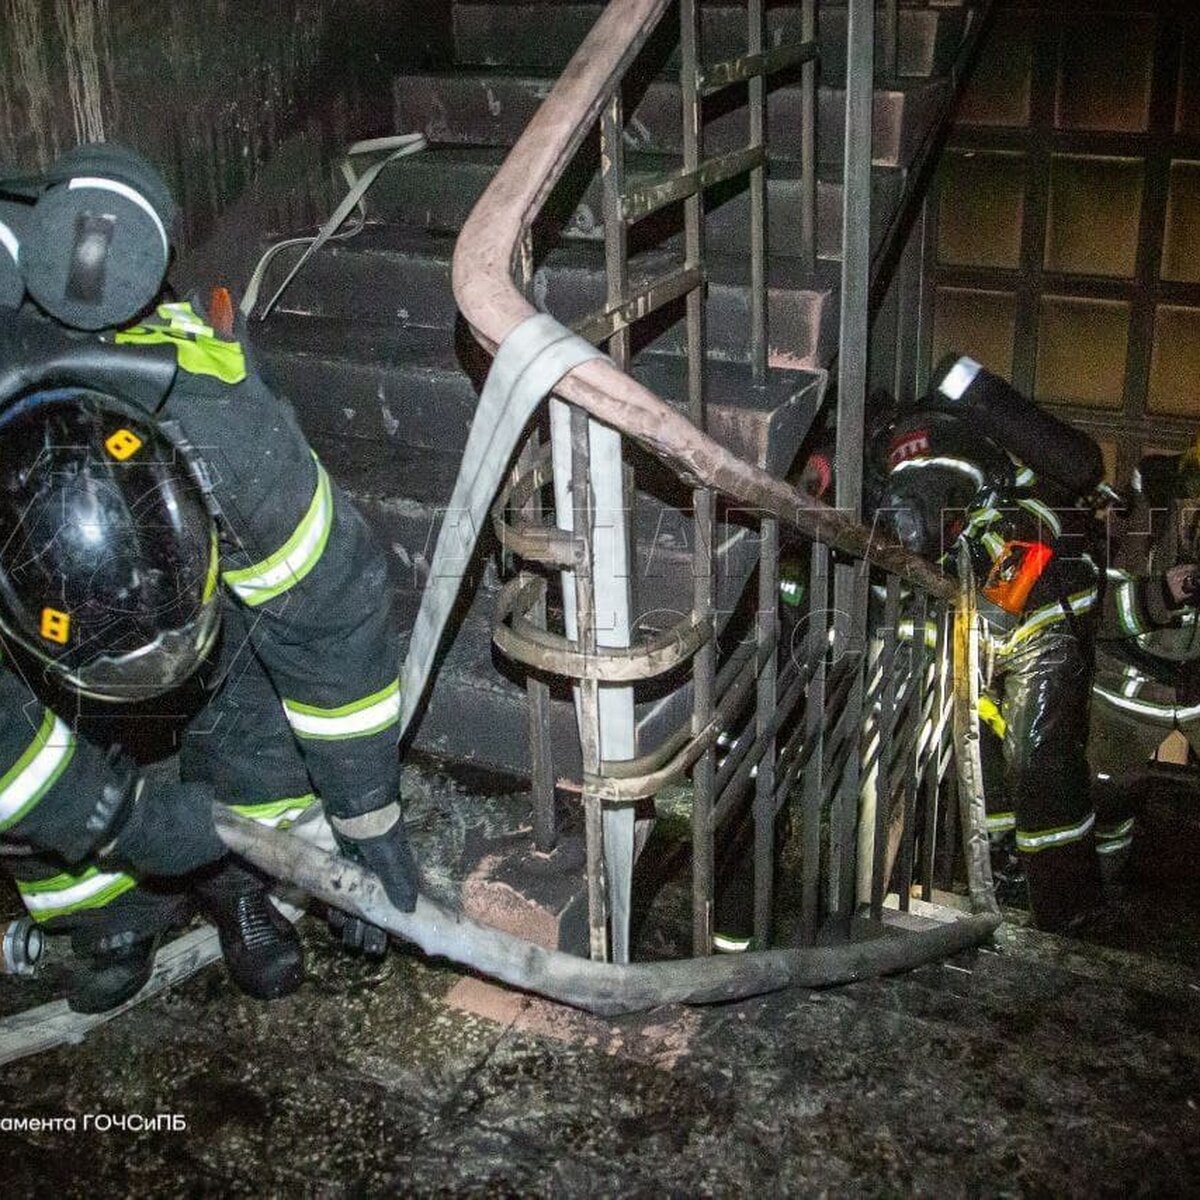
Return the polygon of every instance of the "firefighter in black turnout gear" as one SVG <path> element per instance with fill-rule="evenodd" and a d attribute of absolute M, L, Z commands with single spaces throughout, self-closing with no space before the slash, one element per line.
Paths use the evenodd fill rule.
<path fill-rule="evenodd" d="M 872 439 L 866 478 L 879 521 L 912 551 L 953 566 L 963 553 L 969 556 L 986 625 L 986 660 L 992 668 L 980 709 L 1002 742 L 1003 763 L 986 764 L 988 823 L 994 846 L 1012 838 L 1028 885 L 1029 904 L 1040 927 L 1065 929 L 1097 904 L 1098 882 L 1086 748 L 1099 578 L 1094 556 L 1095 524 L 1091 509 L 1078 499 L 1100 483 L 1100 454 L 1091 440 L 1051 418 L 969 358 L 949 359 L 935 374 L 930 394 L 915 407 L 893 409 Z"/>
<path fill-rule="evenodd" d="M 1108 582 L 1099 632 L 1089 754 L 1097 793 L 1105 808 L 1096 829 L 1104 876 L 1119 883 L 1131 858 L 1139 774 L 1173 730 L 1182 734 L 1193 760 L 1200 748 L 1200 439 L 1181 455 L 1147 455 L 1134 473 L 1126 507 L 1113 532 L 1117 534 L 1107 570 Z"/>
<path fill-rule="evenodd" d="M 0 313 L 0 712 L 0 856 L 30 914 L 50 932 L 70 933 L 78 962 L 68 1000 L 79 1011 L 102 1011 L 124 1002 L 147 982 L 161 935 L 200 910 L 217 925 L 227 966 L 240 988 L 264 999 L 294 991 L 304 973 L 299 941 L 260 878 L 228 857 L 212 823 L 215 799 L 269 826 L 289 826 L 323 806 L 341 850 L 375 872 L 394 904 L 412 909 L 418 882 L 401 815 L 396 735 L 400 709 L 398 636 L 391 625 L 385 564 L 363 521 L 310 449 L 288 404 L 265 386 L 234 336 L 218 332 L 197 303 L 137 304 L 138 322 L 115 329 L 78 317 L 79 304 L 129 303 L 104 280 L 129 288 L 118 261 L 97 272 L 95 261 L 123 244 L 95 214 L 109 209 L 103 187 L 94 213 L 75 216 L 64 232 L 59 286 L 73 298 L 56 312 L 52 298 Z M 157 174 L 129 152 L 90 147 L 89 187 L 103 168 L 117 177 L 119 201 Z M 178 777 L 138 763 L 137 728 L 178 721 Z M 153 236 L 171 226 L 161 187 L 142 186 L 133 221 L 154 208 Z"/>

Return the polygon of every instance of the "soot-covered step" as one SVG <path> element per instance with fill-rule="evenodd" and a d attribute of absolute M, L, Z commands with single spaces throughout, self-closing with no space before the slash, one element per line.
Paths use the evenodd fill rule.
<path fill-rule="evenodd" d="M 506 148 L 441 146 L 392 164 L 378 178 L 367 198 L 374 219 L 447 232 L 458 230 L 506 157 Z M 547 233 L 580 240 L 601 240 L 604 235 L 600 178 L 591 161 L 586 159 L 572 168 L 551 197 L 544 223 Z M 768 245 L 772 256 L 798 256 L 801 251 L 802 186 L 800 164 L 788 159 L 773 165 L 768 182 Z M 748 179 L 742 178 L 706 192 L 706 247 L 711 254 L 745 254 L 749 247 L 749 212 Z M 816 185 L 818 256 L 837 260 L 841 251 L 842 193 L 839 167 L 823 166 Z M 904 183 L 901 171 L 878 167 L 873 174 L 872 226 L 877 242 L 894 217 Z M 630 244 L 635 248 L 667 244 L 682 237 L 682 204 L 663 209 L 631 227 Z M 679 156 L 630 152 L 626 157 L 627 189 L 681 165 Z"/>
<path fill-rule="evenodd" d="M 345 319 L 356 323 L 454 331 L 458 314 L 449 283 L 454 236 L 401 227 L 369 225 L 358 237 L 330 244 L 314 255 L 280 302 L 280 313 Z M 819 262 L 815 275 L 805 272 L 797 261 L 775 260 L 770 265 L 768 298 L 771 346 L 778 365 L 802 368 L 826 364 L 836 342 L 836 268 Z M 534 301 L 568 325 L 602 308 L 606 293 L 603 248 L 595 243 L 569 241 L 551 251 L 533 279 Z M 712 256 L 708 261 L 708 345 L 714 359 L 745 362 L 749 354 L 750 268 L 744 257 Z M 681 301 L 639 324 L 634 334 L 648 347 L 668 352 L 683 352 L 685 341 Z M 666 250 L 637 255 L 629 264 L 632 288 L 678 268 L 678 256 Z M 281 253 L 276 270 L 285 271 L 289 258 Z"/>
<path fill-rule="evenodd" d="M 453 14 L 455 61 L 461 65 L 495 66 L 557 74 L 561 71 L 602 13 L 601 4 L 516 2 L 512 3 L 455 3 Z M 919 77 L 942 74 L 949 69 L 961 44 L 970 10 L 962 7 L 942 8 L 906 4 L 900 8 L 897 47 L 897 75 Z M 745 5 L 715 4 L 701 7 L 702 60 L 713 64 L 745 53 L 747 42 L 747 11 Z M 818 15 L 817 36 L 822 78 L 830 84 L 844 80 L 847 42 L 847 8 L 843 5 L 821 5 Z M 797 3 L 769 7 L 766 20 L 768 47 L 801 41 L 801 7 Z M 664 65 L 667 70 L 678 70 L 678 22 L 671 13 L 664 18 L 646 50 L 644 61 Z M 886 30 L 883 21 L 876 21 L 876 63 L 883 61 Z"/>
<path fill-rule="evenodd" d="M 426 484 L 415 490 L 417 480 L 453 481 L 452 465 L 464 448 L 490 358 L 461 327 L 456 338 L 445 331 L 366 325 L 349 320 L 305 317 L 280 312 L 254 330 L 254 353 L 265 375 L 278 392 L 290 400 L 307 434 L 353 466 L 359 488 L 392 495 L 391 478 L 413 476 L 403 494 L 437 500 Z M 707 365 L 706 384 L 710 432 L 732 452 L 778 474 L 786 470 L 820 403 L 823 376 L 803 371 L 774 369 L 762 386 L 755 385 L 747 363 L 713 360 Z M 636 359 L 632 374 L 659 396 L 684 412 L 687 407 L 687 368 L 682 356 L 648 353 Z M 431 470 L 443 458 L 447 465 Z"/>
<path fill-rule="evenodd" d="M 551 77 L 483 69 L 462 72 L 406 74 L 394 80 L 396 128 L 424 132 L 431 142 L 460 145 L 513 146 L 554 84 Z M 878 167 L 908 167 L 949 96 L 946 80 L 936 78 L 899 81 L 874 91 L 873 160 Z M 672 81 L 654 80 L 631 99 L 625 135 L 629 148 L 676 155 L 682 151 L 680 87 Z M 749 138 L 744 86 L 725 89 L 705 101 L 705 149 L 712 154 L 743 147 Z M 779 86 L 768 94 L 768 121 L 773 156 L 799 159 L 802 151 L 802 92 L 798 86 Z M 843 154 L 845 94 L 842 88 L 822 84 L 818 90 L 817 154 L 821 162 L 838 162 Z"/>

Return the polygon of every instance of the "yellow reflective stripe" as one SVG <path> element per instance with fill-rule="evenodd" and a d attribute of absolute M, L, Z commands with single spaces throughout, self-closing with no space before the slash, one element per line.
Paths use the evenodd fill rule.
<path fill-rule="evenodd" d="M 981 720 L 985 722 L 999 738 L 1004 738 L 1007 726 L 999 706 L 991 696 L 980 694 L 977 709 Z"/>
<path fill-rule="evenodd" d="M 186 333 L 181 330 L 137 326 L 117 333 L 114 340 L 118 344 L 150 345 L 169 344 L 175 346 L 179 367 L 191 374 L 210 376 L 230 385 L 242 382 L 247 376 L 244 352 L 239 343 L 222 340 L 209 336 Z"/>
<path fill-rule="evenodd" d="M 317 801 L 314 793 L 271 801 L 247 804 L 235 804 L 230 806 L 234 812 L 262 824 L 275 828 L 285 828 Z"/>
<path fill-rule="evenodd" d="M 361 699 L 336 708 L 322 708 L 284 697 L 283 705 L 287 719 L 298 737 L 307 740 L 340 740 L 367 736 L 380 732 L 397 723 L 400 715 L 400 684 L 398 678 L 378 691 Z"/>
<path fill-rule="evenodd" d="M 1072 844 L 1083 839 L 1092 828 L 1095 822 L 1094 812 L 1077 824 L 1044 831 L 1029 832 L 1017 830 L 1016 841 L 1018 849 L 1028 853 L 1034 853 L 1057 846 Z"/>
<path fill-rule="evenodd" d="M 998 510 L 989 506 L 978 510 L 974 510 L 968 513 L 968 522 L 963 535 L 969 537 L 979 530 L 999 520 L 1003 514 Z"/>
<path fill-rule="evenodd" d="M 741 953 L 750 949 L 752 944 L 752 938 L 719 933 L 713 933 L 713 948 L 722 953 Z"/>
<path fill-rule="evenodd" d="M 1021 498 L 1017 500 L 1018 506 L 1048 525 L 1057 537 L 1062 531 L 1061 522 L 1056 514 L 1046 505 L 1041 501 L 1031 498 Z"/>
<path fill-rule="evenodd" d="M 39 922 L 81 911 L 102 907 L 136 886 L 136 881 L 129 875 L 122 873 L 101 873 L 94 867 L 79 876 L 64 874 L 38 881 L 16 881 L 18 890 L 29 914 Z"/>
<path fill-rule="evenodd" d="M 1150 701 L 1128 698 L 1097 685 L 1092 689 L 1095 696 L 1121 710 L 1146 718 L 1152 722 L 1170 723 L 1190 720 L 1200 716 L 1200 705 L 1188 706 L 1155 703 Z"/>
<path fill-rule="evenodd" d="M 203 603 L 207 603 L 215 593 L 219 577 L 219 548 L 217 536 L 214 530 L 211 536 L 210 543 L 210 563 L 204 586 L 202 598 Z"/>
<path fill-rule="evenodd" d="M 1129 818 L 1113 826 L 1101 826 L 1096 829 L 1096 839 L 1104 841 L 1123 838 L 1132 833 L 1134 828 L 1134 818 Z"/>
<path fill-rule="evenodd" d="M 1022 466 L 1018 471 L 1015 477 L 1015 484 L 1019 487 L 1028 487 L 1033 485 L 1036 480 L 1036 476 L 1033 470 L 1027 466 Z"/>
<path fill-rule="evenodd" d="M 76 740 L 70 728 L 47 707 L 41 725 L 30 744 L 18 760 L 0 779 L 0 831 L 6 830 L 20 821 L 46 794 L 70 764 L 75 750 Z"/>
<path fill-rule="evenodd" d="M 1015 829 L 1016 823 L 1014 812 L 1001 812 L 987 815 L 986 821 L 988 831 L 994 833 L 1001 833 Z"/>
<path fill-rule="evenodd" d="M 291 588 L 307 576 L 322 556 L 333 527 L 333 500 L 330 480 L 323 466 L 317 461 L 317 485 L 308 510 L 285 544 L 267 558 L 249 567 L 223 572 L 222 579 L 246 605 L 254 607 L 267 602 Z"/>
<path fill-rule="evenodd" d="M 1119 624 L 1123 632 L 1135 636 L 1148 632 L 1147 628 L 1138 619 L 1134 589 L 1135 585 L 1133 579 L 1125 579 L 1116 585 L 1116 596 Z"/>
<path fill-rule="evenodd" d="M 1001 648 L 1002 652 L 1008 652 L 1017 644 L 1052 624 L 1065 619 L 1066 614 L 1062 605 L 1056 601 L 1036 609 L 1009 637 Z M 1097 593 L 1094 588 L 1069 596 L 1067 602 L 1072 612 L 1078 614 L 1088 611 L 1096 604 Z"/>
<path fill-rule="evenodd" d="M 989 532 L 984 534 L 981 541 L 993 562 L 998 559 L 1005 547 L 1006 543 L 1002 536 L 993 532 Z"/>

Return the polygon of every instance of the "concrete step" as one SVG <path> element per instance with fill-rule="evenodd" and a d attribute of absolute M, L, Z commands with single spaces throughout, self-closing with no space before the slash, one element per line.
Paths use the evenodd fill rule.
<path fill-rule="evenodd" d="M 431 142 L 458 145 L 513 146 L 553 84 L 553 77 L 482 69 L 452 74 L 416 73 L 397 77 L 393 86 L 396 128 L 424 132 Z M 950 94 L 945 79 L 900 80 L 875 90 L 873 125 L 873 162 L 881 167 L 907 167 L 939 117 Z M 680 85 L 655 79 L 630 106 L 625 136 L 630 149 L 673 154 L 682 153 Z M 741 148 L 749 140 L 743 91 L 731 87 L 705 101 L 705 149 L 710 154 Z M 768 94 L 768 119 L 773 157 L 797 159 L 801 154 L 801 90 L 795 86 L 778 86 Z M 817 158 L 824 163 L 840 162 L 843 151 L 845 94 L 842 88 L 822 84 L 818 90 Z"/>
<path fill-rule="evenodd" d="M 362 513 L 388 554 L 399 630 L 411 629 L 458 468 L 462 448 L 451 439 L 464 437 L 476 384 L 456 363 L 452 339 L 436 345 L 430 330 L 392 330 L 283 314 L 255 328 L 254 357 L 273 387 L 291 400 L 314 448 Z M 433 693 L 416 733 L 417 744 L 431 752 L 519 773 L 528 769 L 526 696 L 519 671 L 492 651 L 491 629 L 497 586 L 494 542 L 486 529 L 467 577 Z M 630 447 L 635 483 L 631 592 L 636 629 L 661 630 L 690 605 L 693 531 L 687 490 L 646 455 Z M 820 404 L 822 377 L 794 371 L 772 371 L 767 387 L 754 389 L 744 366 L 716 363 L 710 367 L 711 419 L 714 434 L 769 470 L 783 472 L 794 456 Z M 716 543 L 718 625 L 728 620 L 753 570 L 756 554 L 753 531 L 734 514 L 723 514 Z M 690 701 L 688 689 L 653 682 L 642 688 L 638 711 L 639 747 L 649 750 L 682 718 Z M 566 775 L 578 772 L 578 741 L 572 704 L 564 688 L 553 707 L 552 735 L 558 769 Z M 636 365 L 636 373 L 659 393 L 681 394 L 685 362 L 676 356 L 646 355 Z M 441 445 L 408 444 L 434 442 L 428 424 L 440 410 Z"/>
<path fill-rule="evenodd" d="M 458 316 L 449 281 L 454 237 L 406 227 L 369 226 L 354 239 L 329 243 L 312 258 L 282 298 L 280 311 L 381 325 L 453 331 Z M 814 276 L 806 273 L 796 261 L 781 259 L 770 262 L 769 323 L 771 348 L 775 365 L 808 368 L 827 365 L 836 347 L 836 266 L 820 262 Z M 574 240 L 552 250 L 535 274 L 533 289 L 536 304 L 569 324 L 602 308 L 605 294 L 603 250 L 598 244 Z M 749 354 L 749 262 L 743 257 L 713 256 L 708 260 L 708 346 L 714 359 L 745 363 Z M 635 331 L 639 349 L 682 354 L 686 344 L 682 301 L 641 322 Z M 632 287 L 679 268 L 678 257 L 668 249 L 643 253 L 630 261 Z M 290 252 L 280 253 L 270 276 L 280 278 L 293 260 Z"/>
<path fill-rule="evenodd" d="M 442 147 L 393 163 L 379 176 L 367 199 L 371 218 L 449 232 L 458 230 L 502 163 L 507 150 L 500 147 Z M 604 237 L 601 188 L 592 155 L 582 154 L 548 203 L 544 224 L 549 237 L 559 231 L 566 238 L 598 241 Z M 768 245 L 772 256 L 789 257 L 800 254 L 802 195 L 799 164 L 783 160 L 773 165 L 768 183 Z M 706 245 L 710 253 L 744 255 L 749 249 L 749 211 L 748 180 L 743 178 L 707 192 Z M 843 191 L 839 169 L 825 166 L 816 183 L 818 257 L 840 259 Z M 674 205 L 631 227 L 630 242 L 632 251 L 677 243 L 682 236 L 682 205 Z M 903 172 L 879 167 L 873 174 L 872 228 L 876 244 L 893 219 L 903 190 Z M 671 155 L 631 153 L 626 157 L 627 187 L 680 166 L 681 158 Z"/>
<path fill-rule="evenodd" d="M 383 485 L 370 488 L 382 494 L 395 494 L 393 452 L 428 449 L 450 458 L 461 456 L 490 359 L 467 334 L 456 337 L 448 331 L 362 323 L 351 320 L 315 318 L 280 312 L 253 328 L 255 361 L 274 388 L 289 399 L 308 433 L 339 442 L 337 454 L 359 455 L 354 469 L 361 486 L 377 477 Z M 710 431 L 729 450 L 776 474 L 784 474 L 809 427 L 820 399 L 821 377 L 807 372 L 773 369 L 762 387 L 755 386 L 745 363 L 712 361 L 706 379 Z M 635 362 L 633 374 L 669 403 L 686 412 L 686 362 L 677 355 L 646 354 Z"/>
<path fill-rule="evenodd" d="M 603 5 L 583 3 L 520 3 L 455 3 L 453 13 L 455 60 L 459 65 L 497 66 L 559 74 L 601 14 Z M 941 8 L 907 4 L 900 9 L 897 48 L 897 74 L 902 77 L 923 77 L 944 74 L 953 62 L 967 27 L 971 9 L 960 7 Z M 716 63 L 745 53 L 747 42 L 747 14 L 745 5 L 722 3 L 702 6 L 702 41 L 704 62 Z M 821 5 L 818 15 L 818 39 L 821 77 L 829 84 L 841 83 L 845 76 L 848 13 L 844 5 Z M 780 4 L 767 10 L 767 46 L 790 44 L 801 40 L 801 7 L 797 4 Z M 645 52 L 643 62 L 664 63 L 667 69 L 678 71 L 678 21 L 671 12 L 662 21 Z M 883 60 L 885 30 L 877 23 L 876 62 Z"/>

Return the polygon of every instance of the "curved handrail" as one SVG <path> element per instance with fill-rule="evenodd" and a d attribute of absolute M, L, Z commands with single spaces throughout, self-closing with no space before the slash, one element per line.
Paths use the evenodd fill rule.
<path fill-rule="evenodd" d="M 537 312 L 512 281 L 533 223 L 547 198 L 669 4 L 669 0 L 611 0 L 472 211 L 459 236 L 453 257 L 452 284 L 456 300 L 476 339 L 491 353 L 515 327 Z M 939 570 L 849 514 L 830 507 L 727 450 L 688 419 L 605 358 L 586 362 L 565 375 L 555 390 L 559 396 L 647 448 L 694 485 L 705 486 L 787 522 L 808 537 L 874 563 L 952 604 L 958 596 L 957 585 Z"/>

